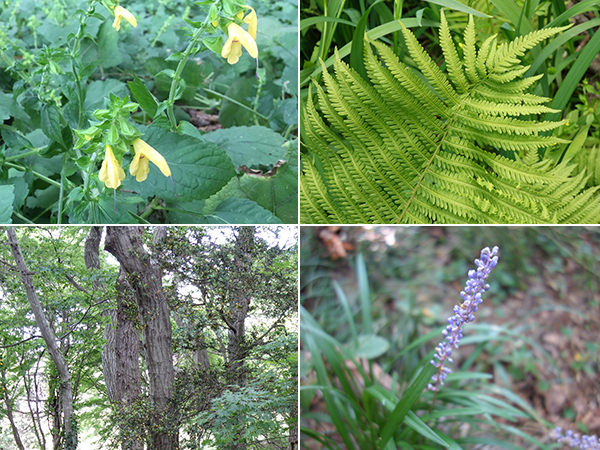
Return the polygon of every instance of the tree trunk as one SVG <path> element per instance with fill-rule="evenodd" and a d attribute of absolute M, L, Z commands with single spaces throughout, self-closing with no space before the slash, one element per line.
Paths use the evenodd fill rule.
<path fill-rule="evenodd" d="M 117 308 L 106 311 L 111 316 L 111 323 L 106 326 L 104 335 L 107 342 L 102 352 L 102 361 L 104 377 L 110 401 L 117 405 L 121 413 L 127 407 L 139 400 L 141 393 L 141 375 L 139 363 L 139 354 L 140 350 L 139 333 L 134 324 L 138 312 L 126 274 L 121 267 L 116 283 L 117 298 L 116 298 Z M 84 257 L 87 269 L 100 271 L 99 254 L 99 248 L 101 233 L 101 227 L 92 227 L 86 240 Z M 120 447 L 124 450 L 143 450 L 143 443 L 123 435 Z M 102 282 L 95 281 L 93 286 L 99 290 L 104 290 Z"/>
<path fill-rule="evenodd" d="M 105 243 L 105 250 L 112 254 L 118 260 L 134 291 L 139 314 L 142 324 L 146 350 L 149 379 L 149 394 L 156 410 L 153 415 L 155 424 L 151 432 L 153 450 L 176 450 L 178 446 L 178 427 L 174 421 L 171 401 L 173 396 L 174 384 L 174 371 L 172 355 L 171 338 L 172 334 L 168 304 L 162 289 L 162 273 L 145 250 L 140 235 L 141 228 L 120 226 L 116 227 L 107 227 L 107 235 Z"/>
<path fill-rule="evenodd" d="M 69 450 L 77 448 L 77 434 L 72 425 L 74 417 L 72 390 L 70 375 L 66 362 L 57 344 L 56 339 L 45 316 L 31 277 L 32 273 L 28 269 L 21 251 L 15 231 L 13 227 L 7 227 L 7 234 L 12 253 L 16 264 L 36 321 L 51 357 L 57 369 L 60 379 L 60 395 L 63 414 L 64 448 Z"/>
<path fill-rule="evenodd" d="M 106 343 L 101 352 L 102 366 L 103 374 L 109 400 L 112 402 L 118 402 L 120 397 L 116 388 L 116 365 L 115 330 L 117 326 L 116 313 L 114 309 L 111 308 L 104 311 L 103 314 L 109 316 L 111 320 L 105 327 L 104 336 Z M 102 232 L 102 228 L 97 226 L 91 227 L 85 242 L 84 249 L 84 259 L 87 270 L 100 272 L 99 248 Z M 94 288 L 99 291 L 106 290 L 102 281 L 94 280 L 92 284 Z"/>
<path fill-rule="evenodd" d="M 3 398 L 5 403 L 6 409 L 6 414 L 11 426 L 12 431 L 14 439 L 16 444 L 20 450 L 26 450 L 22 442 L 19 431 L 14 420 L 13 412 L 12 407 L 12 401 L 6 388 L 6 384 L 5 365 L 0 358 L 0 387 L 3 394 Z M 8 350 L 7 352 L 6 361 L 10 360 L 9 359 Z"/>
<path fill-rule="evenodd" d="M 247 289 L 242 282 L 239 287 L 230 292 L 231 299 L 228 313 L 230 320 L 226 321 L 229 327 L 229 337 L 227 347 L 230 374 L 229 384 L 236 385 L 241 388 L 245 386 L 247 377 L 245 363 L 248 352 L 245 333 L 245 323 L 248 313 L 251 299 L 247 292 Z M 253 254 L 255 227 L 240 227 L 235 246 L 234 255 L 234 262 L 237 267 L 243 271 L 253 263 Z M 238 436 L 233 447 L 236 450 L 243 450 L 247 448 L 247 442 L 240 436 Z"/>
<path fill-rule="evenodd" d="M 289 441 L 289 446 L 290 450 L 298 450 L 298 410 L 297 405 L 295 402 L 292 407 L 291 419 L 295 421 L 294 426 L 290 428 Z"/>

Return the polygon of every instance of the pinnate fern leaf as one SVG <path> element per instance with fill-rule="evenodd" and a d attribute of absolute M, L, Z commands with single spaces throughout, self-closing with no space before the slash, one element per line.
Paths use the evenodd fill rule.
<path fill-rule="evenodd" d="M 442 11 L 440 39 L 447 72 L 442 71 L 421 46 L 410 30 L 402 29 L 408 51 L 418 71 L 403 65 L 388 46 L 374 41 L 365 46 L 365 65 L 370 83 L 366 81 L 338 58 L 334 64 L 334 75 L 324 70 L 324 87 L 315 84 L 316 102 L 311 92 L 302 112 L 302 142 L 301 215 L 303 223 L 598 223 L 600 219 L 600 199 L 597 185 L 589 187 L 589 174 L 567 161 L 556 164 L 539 157 L 540 150 L 567 142 L 547 134 L 564 122 L 539 122 L 529 117 L 555 111 L 544 105 L 550 100 L 527 92 L 539 77 L 519 78 L 529 69 L 519 60 L 528 50 L 566 28 L 543 29 L 498 45 L 496 36 L 491 36 L 477 49 L 474 22 L 471 16 L 465 30 L 461 57 Z"/>

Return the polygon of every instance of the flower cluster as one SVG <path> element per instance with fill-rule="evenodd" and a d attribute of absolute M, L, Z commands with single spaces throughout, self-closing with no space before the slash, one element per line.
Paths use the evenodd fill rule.
<path fill-rule="evenodd" d="M 481 250 L 480 257 L 474 261 L 478 269 L 468 271 L 468 279 L 464 290 L 460 294 L 463 300 L 463 304 L 457 305 L 453 308 L 454 315 L 448 318 L 448 325 L 442 333 L 446 336 L 445 341 L 440 343 L 436 350 L 434 357 L 437 361 L 431 359 L 431 364 L 438 368 L 437 373 L 431 378 L 435 384 L 429 383 L 427 387 L 433 391 L 438 391 L 440 386 L 442 386 L 448 374 L 451 373 L 451 369 L 444 367 L 445 361 L 453 362 L 451 356 L 453 348 L 458 348 L 460 340 L 463 336 L 462 330 L 462 326 L 466 323 L 472 322 L 475 318 L 474 313 L 478 310 L 478 305 L 482 302 L 481 293 L 489 290 L 490 286 L 484 282 L 498 262 L 498 252 L 499 248 L 496 246 L 491 250 L 487 247 Z"/>
<path fill-rule="evenodd" d="M 164 176 L 171 177 L 171 171 L 164 157 L 151 146 L 141 139 L 142 133 L 128 121 L 130 114 L 138 110 L 138 103 L 130 102 L 128 96 L 122 99 L 110 94 L 107 108 L 95 111 L 93 115 L 98 122 L 83 130 L 75 130 L 78 140 L 74 148 L 81 149 L 92 156 L 95 161 L 97 151 L 104 151 L 104 159 L 98 175 L 99 179 L 109 189 L 116 190 L 125 178 L 125 172 L 121 166 L 124 154 L 129 153 L 135 153 L 129 165 L 129 172 L 139 182 L 146 180 L 149 172 L 149 160 L 157 166 Z"/>
<path fill-rule="evenodd" d="M 139 182 L 146 180 L 149 170 L 149 161 L 152 161 L 161 171 L 165 176 L 170 177 L 171 173 L 167 163 L 162 155 L 140 138 L 138 138 L 131 143 L 136 154 L 131 162 L 129 169 L 131 175 L 136 176 L 136 180 Z M 125 178 L 125 174 L 114 154 L 110 145 L 106 145 L 105 150 L 105 157 L 99 175 L 99 179 L 110 189 L 116 189 Z"/>
<path fill-rule="evenodd" d="M 593 435 L 593 436 L 581 435 L 570 430 L 566 431 L 563 436 L 561 427 L 556 427 L 552 435 L 553 438 L 557 440 L 557 442 L 562 443 L 568 444 L 571 448 L 578 447 L 582 450 L 600 450 L 600 441 L 597 436 Z"/>

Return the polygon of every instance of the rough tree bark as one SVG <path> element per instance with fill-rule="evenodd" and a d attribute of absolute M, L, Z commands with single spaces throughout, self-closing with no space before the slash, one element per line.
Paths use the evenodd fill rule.
<path fill-rule="evenodd" d="M 70 449 L 75 449 L 77 446 L 77 433 L 72 427 L 74 416 L 72 389 L 72 385 L 68 368 L 65 360 L 59 348 L 54 334 L 45 316 L 34 286 L 32 278 L 32 274 L 28 269 L 19 245 L 15 230 L 11 227 L 7 227 L 6 231 L 13 256 L 19 272 L 21 281 L 24 287 L 36 321 L 46 345 L 51 358 L 55 365 L 60 377 L 60 398 L 62 406 L 64 439 L 63 448 Z"/>
<path fill-rule="evenodd" d="M 144 230 L 139 227 L 120 227 L 107 227 L 107 235 L 105 243 L 105 250 L 112 254 L 118 260 L 134 291 L 145 342 L 149 380 L 149 395 L 157 411 L 153 416 L 157 426 L 152 428 L 152 449 L 157 450 L 176 450 L 178 446 L 177 424 L 172 423 L 173 418 L 171 402 L 174 388 L 174 371 L 171 342 L 172 332 L 168 305 L 162 287 L 162 274 L 160 269 L 152 260 L 144 248 L 140 233 Z"/>
<path fill-rule="evenodd" d="M 115 330 L 117 324 L 116 315 L 116 310 L 112 309 L 104 310 L 104 314 L 110 317 L 110 323 L 106 325 L 104 332 L 104 336 L 106 343 L 101 353 L 103 373 L 105 383 L 110 402 L 118 402 L 119 396 L 116 387 Z M 87 269 L 91 271 L 100 271 L 99 248 L 102 232 L 102 227 L 92 226 L 85 241 L 84 250 L 84 260 Z M 95 290 L 104 291 L 105 287 L 102 282 L 94 279 L 93 284 Z"/>
<path fill-rule="evenodd" d="M 133 288 L 129 285 L 126 274 L 121 267 L 116 283 L 116 309 L 109 309 L 111 323 L 106 326 L 104 334 L 107 343 L 102 352 L 102 362 L 105 381 L 110 401 L 117 405 L 120 411 L 123 411 L 129 406 L 136 402 L 141 396 L 141 375 L 139 363 L 139 354 L 140 350 L 139 331 L 135 328 L 134 319 L 137 314 L 135 310 L 135 300 L 132 294 Z M 101 227 L 92 227 L 86 239 L 84 258 L 87 269 L 100 271 L 99 252 L 99 247 L 101 236 Z M 120 447 L 124 450 L 143 450 L 143 443 L 123 435 Z M 99 281 L 94 281 L 94 288 L 98 290 L 104 290 L 103 284 Z"/>
<path fill-rule="evenodd" d="M 229 329 L 229 337 L 227 349 L 231 378 L 229 381 L 232 384 L 236 384 L 241 387 L 245 386 L 246 380 L 245 360 L 247 355 L 245 336 L 245 321 L 247 317 L 251 299 L 248 294 L 245 286 L 241 285 L 239 288 L 230 292 L 231 298 L 229 313 L 229 321 L 224 317 Z M 241 227 L 237 236 L 234 253 L 235 265 L 242 270 L 246 267 L 252 264 L 252 249 L 254 245 L 254 241 L 255 227 Z"/>

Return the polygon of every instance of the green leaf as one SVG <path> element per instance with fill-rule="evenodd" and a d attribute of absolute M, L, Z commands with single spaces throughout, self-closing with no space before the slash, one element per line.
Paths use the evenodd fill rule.
<path fill-rule="evenodd" d="M 222 101 L 219 113 L 219 121 L 225 128 L 229 128 L 239 126 L 245 126 L 253 123 L 256 116 L 253 112 L 250 102 L 247 100 L 255 97 L 257 88 L 257 83 L 255 78 L 238 78 L 230 84 L 225 93 L 225 96 Z M 234 99 L 248 108 L 245 108 L 233 102 L 228 100 L 228 98 Z"/>
<path fill-rule="evenodd" d="M 350 65 L 364 80 L 368 82 L 368 76 L 365 67 L 363 55 L 364 43 L 364 34 L 371 9 L 382 0 L 376 0 L 365 12 L 360 19 L 354 31 L 352 40 L 353 44 L 350 56 Z"/>
<path fill-rule="evenodd" d="M 2 185 L 0 188 L 0 223 L 7 224 L 12 223 L 13 203 L 14 199 L 14 186 L 10 185 Z"/>
<path fill-rule="evenodd" d="M 222 37 L 220 36 L 218 37 L 208 38 L 204 38 L 202 41 L 206 47 L 219 56 L 221 56 L 222 50 Z"/>
<path fill-rule="evenodd" d="M 340 23 L 354 27 L 357 25 L 350 21 L 343 19 L 333 17 L 323 16 L 319 16 L 315 17 L 306 18 L 301 20 L 299 30 L 301 31 L 306 28 L 320 23 L 327 22 L 333 22 Z"/>
<path fill-rule="evenodd" d="M 128 82 L 129 89 L 130 89 L 134 99 L 140 106 L 144 111 L 154 118 L 156 114 L 158 108 L 158 104 L 155 98 L 150 92 L 144 83 L 138 77 L 134 75 L 134 80 Z"/>
<path fill-rule="evenodd" d="M 126 84 L 116 79 L 111 78 L 106 80 L 97 80 L 92 82 L 88 85 L 84 105 L 85 109 L 93 111 L 104 107 L 106 97 L 107 99 L 111 93 L 118 97 L 122 98 L 129 94 L 129 91 Z"/>
<path fill-rule="evenodd" d="M 580 152 L 586 141 L 588 137 L 588 132 L 591 125 L 591 121 L 590 123 L 584 124 L 573 139 L 571 143 L 567 149 L 563 157 L 563 160 L 567 161 L 572 159 Z"/>
<path fill-rule="evenodd" d="M 545 114 L 545 120 L 555 120 L 560 116 L 562 111 L 570 99 L 574 91 L 595 57 L 600 53 L 600 32 L 596 32 L 588 42 L 583 49 L 578 52 L 578 57 L 561 84 L 551 104 L 551 108 L 559 110 L 559 112 Z"/>
<path fill-rule="evenodd" d="M 540 158 L 542 150 L 569 142 L 543 133 L 560 127 L 564 122 L 538 121 L 536 115 L 558 111 L 543 105 L 549 100 L 527 92 L 539 77 L 520 79 L 526 68 L 520 61 L 525 52 L 567 28 L 542 29 L 498 45 L 492 35 L 477 49 L 474 21 L 471 16 L 464 37 L 464 52 L 458 53 L 442 10 L 441 14 L 440 43 L 446 64 L 440 67 L 423 48 L 412 32 L 402 25 L 405 44 L 416 69 L 405 66 L 389 46 L 374 41 L 365 47 L 365 62 L 370 84 L 339 59 L 334 61 L 334 73 L 323 72 L 324 88 L 316 84 L 317 96 L 309 94 L 303 111 L 302 130 L 301 222 L 306 223 L 599 223 L 598 189 L 585 189 L 584 172 L 576 173 L 575 166 Z"/>
<path fill-rule="evenodd" d="M 41 111 L 41 128 L 45 135 L 55 142 L 59 143 L 63 148 L 67 148 L 63 139 L 60 113 L 57 107 L 53 104 L 47 105 L 48 104 L 42 106 Z"/>
<path fill-rule="evenodd" d="M 213 143 L 186 135 L 182 135 L 159 128 L 151 127 L 142 138 L 165 158 L 171 171 L 176 193 L 174 195 L 171 180 L 163 175 L 157 167 L 150 163 L 150 171 L 147 180 L 138 183 L 134 177 L 128 176 L 123 184 L 124 188 L 137 192 L 143 197 L 149 197 L 158 196 L 166 200 L 187 201 L 205 199 L 219 191 L 236 173 L 230 159 L 224 151 Z"/>
<path fill-rule="evenodd" d="M 99 66 L 106 68 L 117 66 L 123 62 L 123 58 L 119 47 L 118 32 L 113 28 L 111 20 L 107 20 L 100 27 L 97 38 Z"/>
<path fill-rule="evenodd" d="M 451 9 L 469 14 L 476 16 L 488 18 L 492 17 L 455 0 L 429 0 L 429 2 Z"/>
<path fill-rule="evenodd" d="M 202 224 L 244 224 L 281 223 L 281 221 L 271 213 L 249 199 L 232 197 L 221 200 L 216 197 L 213 199 L 179 203 L 175 204 L 173 210 L 167 212 L 169 220 L 173 223 Z"/>
<path fill-rule="evenodd" d="M 24 121 L 30 121 L 31 119 L 22 107 L 14 100 L 12 95 L 0 91 L 0 121 L 5 121 L 12 117 Z"/>
<path fill-rule="evenodd" d="M 242 165 L 254 168 L 260 165 L 272 165 L 276 164 L 278 160 L 286 159 L 286 150 L 283 146 L 285 139 L 279 134 L 268 128 L 260 126 L 243 126 L 220 129 L 204 135 L 205 139 L 215 143 L 224 150 L 228 154 L 236 168 Z"/>
<path fill-rule="evenodd" d="M 280 219 L 284 223 L 297 223 L 298 217 L 297 213 L 298 209 L 298 193 L 297 186 L 298 174 L 297 167 L 294 169 L 291 164 L 297 165 L 297 161 L 290 161 L 277 169 L 277 175 L 270 177 L 260 177 L 244 174 L 239 180 L 239 187 L 244 196 L 254 201 L 262 207 L 270 211 Z"/>
<path fill-rule="evenodd" d="M 358 338 L 358 345 L 352 355 L 357 358 L 364 358 L 368 360 L 376 358 L 386 353 L 390 349 L 390 344 L 388 340 L 382 337 L 371 334 L 367 335 L 360 335 Z"/>
<path fill-rule="evenodd" d="M 248 199 L 234 198 L 229 198 L 220 203 L 210 214 L 207 214 L 205 223 L 220 224 L 281 224 L 282 222 L 270 212 L 260 206 L 256 203 Z"/>

